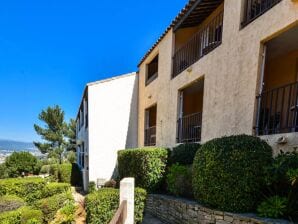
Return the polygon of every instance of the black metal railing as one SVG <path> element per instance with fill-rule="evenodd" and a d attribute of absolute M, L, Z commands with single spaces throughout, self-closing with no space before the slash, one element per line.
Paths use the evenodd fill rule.
<path fill-rule="evenodd" d="M 172 76 L 173 78 L 193 64 L 205 55 L 213 50 L 220 45 L 222 41 L 223 21 L 223 17 L 224 11 L 222 10 L 207 24 L 200 29 L 187 43 L 178 49 L 176 51 L 173 57 L 173 72 Z"/>
<path fill-rule="evenodd" d="M 244 17 L 243 19 L 242 26 L 245 26 L 263 14 L 270 9 L 275 5 L 280 2 L 282 1 L 280 0 L 246 0 L 245 5 Z"/>
<path fill-rule="evenodd" d="M 297 132 L 298 130 L 298 93 L 298 81 L 284 86 L 267 91 L 263 92 L 258 98 L 258 114 L 257 125 L 256 129 L 257 135 L 266 135 L 282 133 Z"/>
<path fill-rule="evenodd" d="M 198 113 L 190 114 L 178 119 L 177 124 L 177 129 L 178 127 L 177 134 L 177 142 L 180 143 L 198 142 L 201 141 L 201 137 L 202 117 L 202 113 L 200 112 Z"/>
<path fill-rule="evenodd" d="M 151 126 L 153 127 L 146 128 L 145 131 L 145 140 L 144 145 L 147 146 L 155 146 L 156 144 L 156 126 Z"/>

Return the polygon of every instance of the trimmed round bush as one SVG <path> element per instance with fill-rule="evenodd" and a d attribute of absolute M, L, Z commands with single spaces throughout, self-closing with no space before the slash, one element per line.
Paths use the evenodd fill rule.
<path fill-rule="evenodd" d="M 176 196 L 181 196 L 190 198 L 193 196 L 192 183 L 192 166 L 187 166 L 176 164 L 175 164 L 168 168 L 167 177 L 166 175 L 167 188 L 168 192 Z"/>
<path fill-rule="evenodd" d="M 122 179 L 126 177 L 134 177 L 135 179 L 136 186 L 143 188 L 147 190 L 152 191 L 160 187 L 162 181 L 164 176 L 167 162 L 168 153 L 165 148 L 161 148 L 147 147 L 149 148 L 131 149 L 118 151 L 118 166 L 119 178 Z"/>
<path fill-rule="evenodd" d="M 71 187 L 69 183 L 56 183 L 55 182 L 47 184 L 43 190 L 42 195 L 43 198 L 49 197 L 55 195 L 55 194 L 59 194 L 64 193 L 70 191 Z"/>
<path fill-rule="evenodd" d="M 16 195 L 19 197 L 23 198 L 27 202 L 31 203 L 36 200 L 41 198 L 43 189 L 46 185 L 45 181 L 41 178 L 29 177 L 31 178 L 16 178 L 6 179 L 0 180 L 0 195 L 5 195 L 7 194 L 12 195 Z"/>
<path fill-rule="evenodd" d="M 197 151 L 201 146 L 200 144 L 194 143 L 191 143 L 187 144 L 181 144 L 173 148 L 170 159 L 170 163 L 173 164 L 178 163 L 181 165 L 190 165 L 192 164 Z"/>
<path fill-rule="evenodd" d="M 103 188 L 90 194 L 86 197 L 85 204 L 86 211 L 87 215 L 87 223 L 92 224 L 97 224 L 99 223 L 104 224 L 108 224 L 112 219 L 119 206 L 119 190 L 111 188 Z M 135 223 L 142 223 L 145 204 L 147 194 L 145 190 L 140 188 L 135 188 Z"/>
<path fill-rule="evenodd" d="M 266 142 L 256 137 L 244 135 L 224 137 L 212 140 L 204 144 L 196 154 L 193 165 L 193 183 L 194 195 L 197 200 L 219 209 L 234 212 L 247 212 L 255 209 L 260 199 L 261 190 L 265 183 L 266 167 L 270 166 L 272 159 L 272 149 Z"/>
<path fill-rule="evenodd" d="M 13 195 L 6 195 L 4 196 L 0 196 L 0 213 L 8 211 L 15 210 L 25 205 L 25 201 L 23 199 Z"/>

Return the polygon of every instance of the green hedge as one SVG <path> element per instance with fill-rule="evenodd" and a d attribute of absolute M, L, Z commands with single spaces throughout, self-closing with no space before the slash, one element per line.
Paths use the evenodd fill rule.
<path fill-rule="evenodd" d="M 247 212 L 255 209 L 260 199 L 261 188 L 264 186 L 265 182 L 266 167 L 270 166 L 272 159 L 272 149 L 266 142 L 255 137 L 244 135 L 225 137 L 212 140 L 204 144 L 197 153 L 193 165 L 193 188 L 196 199 L 209 205 L 226 211 L 239 212 Z"/>
<path fill-rule="evenodd" d="M 58 194 L 53 196 L 42 199 L 36 202 L 34 206 L 42 211 L 43 215 L 44 222 L 48 223 L 49 222 L 54 219 L 56 212 L 68 202 L 73 200 L 72 196 L 70 192 L 68 192 L 66 193 Z"/>
<path fill-rule="evenodd" d="M 35 178 L 31 177 L 33 178 L 16 178 L 6 179 L 0 180 L 0 195 L 7 195 L 5 194 L 12 195 L 16 195 L 22 198 L 27 202 L 31 203 L 36 200 L 41 198 L 42 196 L 42 191 L 46 184 L 44 180 L 41 178 Z"/>
<path fill-rule="evenodd" d="M 42 224 L 42 212 L 39 210 L 34 209 L 30 207 L 26 207 L 26 206 L 13 211 L 9 211 L 1 213 L 0 214 L 0 224 Z"/>
<path fill-rule="evenodd" d="M 150 191 L 157 189 L 160 185 L 163 179 L 165 172 L 167 161 L 168 153 L 165 148 L 154 148 L 149 147 L 147 148 L 135 149 L 131 149 L 118 151 L 118 170 L 120 179 L 127 177 L 134 177 L 136 182 L 136 186 L 144 188 Z"/>
<path fill-rule="evenodd" d="M 181 144 L 173 148 L 170 159 L 170 163 L 173 164 L 179 163 L 181 165 L 190 165 L 192 164 L 197 151 L 201 146 L 200 144 L 194 143 L 191 143 L 187 144 Z"/>
<path fill-rule="evenodd" d="M 168 192 L 175 195 L 176 196 L 181 196 L 190 198 L 193 197 L 192 182 L 192 166 L 186 166 L 177 164 L 173 164 L 175 165 L 170 166 L 167 173 L 166 179 Z"/>
<path fill-rule="evenodd" d="M 65 163 L 63 164 L 54 164 L 50 165 L 49 173 L 51 176 L 51 180 L 53 181 L 65 183 L 69 183 L 73 185 L 74 186 L 82 186 L 82 176 L 80 170 L 77 165 L 78 164 Z"/>
<path fill-rule="evenodd" d="M 54 183 L 50 183 L 45 186 L 42 193 L 42 198 L 44 198 L 52 196 L 56 194 L 59 194 L 64 193 L 70 191 L 71 187 L 72 186 L 68 183 L 58 183 L 52 182 Z"/>
<path fill-rule="evenodd" d="M 110 188 L 104 188 L 90 194 L 86 197 L 85 205 L 87 216 L 87 223 L 92 224 L 99 224 L 97 223 L 105 224 L 109 223 L 113 217 L 119 206 L 119 190 Z M 142 223 L 145 204 L 147 194 L 145 190 L 140 188 L 135 188 L 135 223 Z"/>
<path fill-rule="evenodd" d="M 6 195 L 4 196 L 0 196 L 0 213 L 8 211 L 15 210 L 25 205 L 25 201 L 23 199 L 13 195 Z"/>
<path fill-rule="evenodd" d="M 72 164 L 68 163 L 64 163 L 66 164 L 61 164 L 59 167 L 59 182 L 66 183 L 71 183 L 71 178 L 72 168 Z"/>

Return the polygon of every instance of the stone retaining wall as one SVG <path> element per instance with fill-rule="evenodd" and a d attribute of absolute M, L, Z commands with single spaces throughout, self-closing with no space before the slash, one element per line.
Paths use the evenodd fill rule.
<path fill-rule="evenodd" d="M 285 224 L 289 224 L 290 222 L 283 220 L 262 219 L 253 214 L 236 214 L 225 212 L 220 211 L 212 210 L 201 205 L 193 201 L 183 199 L 164 195 L 158 195 L 152 194 L 148 196 L 146 207 L 146 212 L 147 212 L 156 217 L 169 224 L 234 224 L 240 224 L 273 223 Z"/>

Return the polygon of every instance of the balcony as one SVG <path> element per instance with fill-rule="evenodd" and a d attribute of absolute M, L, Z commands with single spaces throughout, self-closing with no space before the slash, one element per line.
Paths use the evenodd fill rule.
<path fill-rule="evenodd" d="M 144 145 L 147 146 L 155 146 L 156 144 L 156 126 L 151 126 L 153 127 L 146 128 L 145 131 L 145 141 Z"/>
<path fill-rule="evenodd" d="M 199 142 L 201 141 L 202 121 L 203 102 L 204 88 L 204 79 L 199 79 L 179 92 L 180 95 L 179 100 L 179 116 L 177 122 L 177 143 L 184 143 Z"/>
<path fill-rule="evenodd" d="M 287 133 L 298 132 L 298 44 L 297 40 L 298 32 L 298 25 L 288 30 L 276 37 L 266 43 L 265 42 L 266 50 L 265 57 L 263 60 L 264 66 L 263 79 L 261 76 L 261 86 L 260 93 L 257 97 L 257 103 L 258 107 L 257 114 L 256 135 L 267 135 Z"/>
<path fill-rule="evenodd" d="M 144 145 L 147 146 L 155 146 L 156 144 L 156 129 L 157 111 L 157 106 L 156 104 L 150 107 L 145 110 L 145 121 L 144 140 Z"/>
<path fill-rule="evenodd" d="M 242 25 L 243 27 L 250 23 L 263 14 L 269 10 L 274 6 L 280 2 L 282 1 L 280 0 L 246 0 L 245 3 L 244 17 L 243 20 Z"/>
<path fill-rule="evenodd" d="M 284 86 L 267 91 L 263 92 L 259 97 L 260 104 L 259 109 L 259 116 L 258 135 L 266 135 L 283 133 L 298 132 L 298 115 L 297 117 L 298 109 L 298 81 Z"/>
<path fill-rule="evenodd" d="M 198 112 L 200 113 L 196 113 L 179 118 L 177 123 L 178 127 L 177 142 L 180 143 L 200 142 L 201 141 L 201 137 L 202 117 L 202 113 Z"/>
<path fill-rule="evenodd" d="M 212 19 L 206 24 L 200 27 L 196 33 L 185 43 L 175 51 L 173 58 L 173 71 L 172 78 L 176 77 L 179 74 L 193 64 L 198 61 L 198 60 L 212 51 L 220 45 L 222 41 L 223 23 L 223 18 L 224 10 L 222 9 L 212 16 Z"/>

